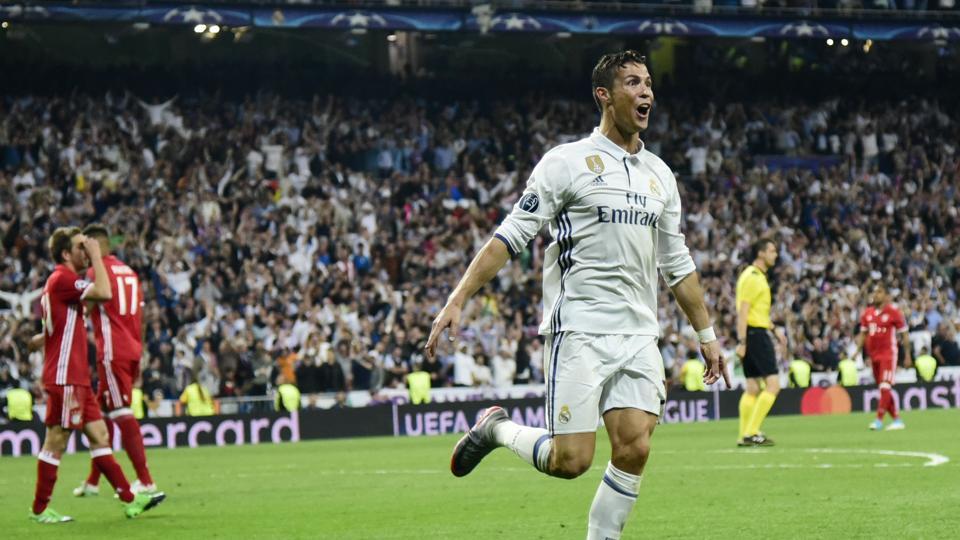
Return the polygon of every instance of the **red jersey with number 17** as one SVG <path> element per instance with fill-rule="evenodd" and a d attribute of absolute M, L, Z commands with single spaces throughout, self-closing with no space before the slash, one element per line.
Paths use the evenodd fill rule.
<path fill-rule="evenodd" d="M 868 307 L 861 316 L 860 327 L 862 331 L 867 333 L 865 349 L 871 359 L 894 360 L 898 357 L 898 348 L 897 333 L 906 331 L 907 327 L 904 316 L 901 311 L 892 304 L 887 304 L 879 310 L 872 306 Z"/>
<path fill-rule="evenodd" d="M 111 285 L 112 297 L 110 301 L 100 303 L 91 310 L 91 317 L 97 349 L 97 358 L 98 362 L 128 361 L 139 360 L 142 352 L 141 330 L 143 297 L 137 274 L 123 262 L 110 254 L 102 258 Z M 88 278 L 93 279 L 93 267 L 88 270 Z"/>
<path fill-rule="evenodd" d="M 91 382 L 89 369 L 87 349 L 87 336 L 84 321 L 84 310 L 83 299 L 93 285 L 67 266 L 60 263 L 46 282 L 41 300 L 44 338 L 44 365 L 42 378 L 44 386 L 63 385 L 90 386 Z"/>

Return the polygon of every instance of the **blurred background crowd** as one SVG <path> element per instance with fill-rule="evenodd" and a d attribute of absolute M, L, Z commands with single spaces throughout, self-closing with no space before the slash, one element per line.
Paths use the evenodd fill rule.
<path fill-rule="evenodd" d="M 545 231 L 469 303 L 456 345 L 444 342 L 437 361 L 421 353 L 431 322 L 472 257 L 512 207 L 538 159 L 553 146 L 587 136 L 599 117 L 586 86 L 573 95 L 543 90 L 494 96 L 467 89 L 445 96 L 437 87 L 454 82 L 429 80 L 432 92 L 418 92 L 425 80 L 386 79 L 395 89 L 388 98 L 360 92 L 262 89 L 253 81 L 239 92 L 175 82 L 166 73 L 158 96 L 118 81 L 94 92 L 49 90 L 0 94 L 0 289 L 6 308 L 0 316 L 0 389 L 16 385 L 38 391 L 42 357 L 26 353 L 25 341 L 38 330 L 36 291 L 53 269 L 44 242 L 55 226 L 101 222 L 110 227 L 115 253 L 142 276 L 146 333 L 142 386 L 148 397 L 176 398 L 193 376 L 219 397 L 265 395 L 281 376 L 305 394 L 400 387 L 412 369 L 430 372 L 433 386 L 505 386 L 541 382 L 541 257 L 549 239 Z M 850 353 L 870 281 L 884 280 L 907 315 L 916 355 L 925 349 L 945 364 L 959 365 L 957 293 L 960 288 L 960 192 L 960 100 L 948 91 L 919 94 L 907 84 L 871 82 L 872 96 L 850 87 L 784 90 L 772 77 L 767 87 L 730 79 L 736 53 L 705 52 L 697 76 L 654 83 L 658 98 L 644 143 L 675 170 L 683 196 L 686 239 L 702 277 L 719 336 L 731 357 L 735 331 L 734 284 L 756 238 L 776 238 L 781 256 L 772 274 L 775 322 L 782 337 L 780 360 L 807 359 L 818 370 L 831 370 Z M 660 298 L 661 348 L 669 376 L 676 380 L 682 360 L 696 354 L 695 335 L 664 287 Z M 903 67 L 896 62 L 866 58 L 837 65 L 829 77 L 882 81 Z"/>

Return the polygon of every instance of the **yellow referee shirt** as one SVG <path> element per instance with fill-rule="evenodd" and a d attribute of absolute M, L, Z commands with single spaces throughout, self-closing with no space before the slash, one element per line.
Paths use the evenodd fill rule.
<path fill-rule="evenodd" d="M 771 300 L 771 291 L 765 273 L 753 265 L 749 265 L 741 274 L 738 279 L 736 289 L 736 304 L 738 313 L 742 302 L 748 302 L 750 306 L 747 319 L 748 327 L 772 328 L 772 323 L 770 318 Z"/>

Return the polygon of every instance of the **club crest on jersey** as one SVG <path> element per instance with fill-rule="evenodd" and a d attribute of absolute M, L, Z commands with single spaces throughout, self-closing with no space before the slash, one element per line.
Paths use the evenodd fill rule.
<path fill-rule="evenodd" d="M 589 170 L 598 175 L 602 173 L 605 169 L 603 162 L 599 155 L 590 155 L 585 158 L 586 164 Z"/>
<path fill-rule="evenodd" d="M 560 410 L 558 417 L 559 422 L 563 424 L 568 423 L 571 419 L 571 413 L 569 408 L 567 405 L 563 405 Z"/>
<path fill-rule="evenodd" d="M 538 209 L 539 205 L 539 196 L 535 193 L 527 193 L 520 199 L 519 203 L 519 207 L 523 210 L 530 213 L 534 213 Z"/>
<path fill-rule="evenodd" d="M 655 180 L 651 178 L 649 182 L 649 187 L 651 192 L 655 195 L 660 196 L 661 194 L 660 190 L 657 184 L 656 180 Z"/>

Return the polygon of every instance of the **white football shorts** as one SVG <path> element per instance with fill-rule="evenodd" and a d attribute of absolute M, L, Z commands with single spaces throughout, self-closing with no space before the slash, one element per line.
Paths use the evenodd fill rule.
<path fill-rule="evenodd" d="M 593 334 L 578 332 L 562 332 L 547 336 L 544 360 L 544 374 L 546 382 L 546 422 L 551 435 L 596 431 L 603 413 L 611 409 L 624 408 L 639 409 L 660 416 L 666 399 L 664 368 L 656 337 L 643 335 Z"/>

